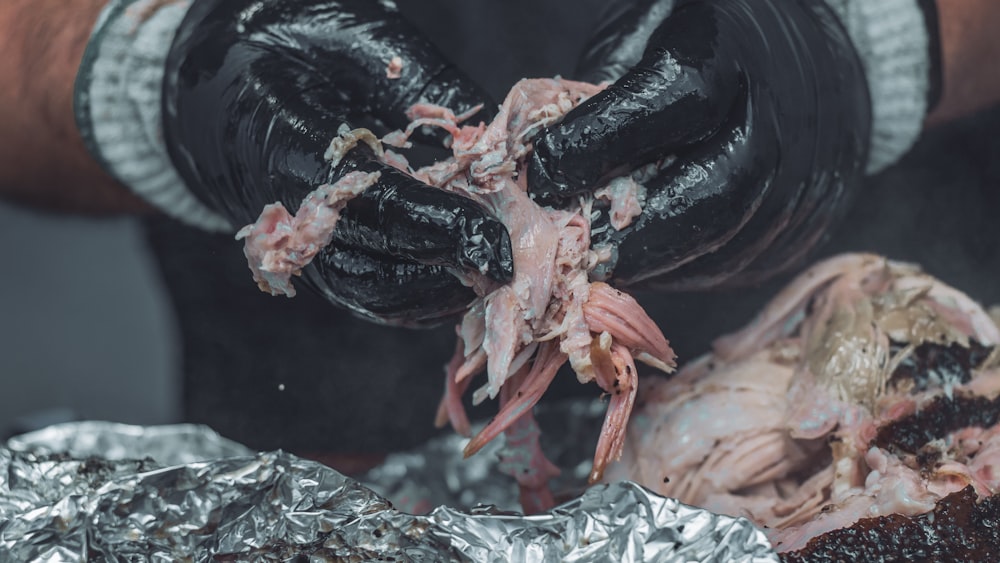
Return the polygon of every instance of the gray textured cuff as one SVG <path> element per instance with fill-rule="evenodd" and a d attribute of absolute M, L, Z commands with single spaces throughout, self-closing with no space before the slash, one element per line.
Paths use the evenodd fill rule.
<path fill-rule="evenodd" d="M 875 173 L 894 163 L 913 146 L 922 131 L 924 119 L 928 111 L 928 98 L 931 87 L 930 73 L 931 69 L 928 30 L 923 13 L 916 0 L 825 0 L 846 27 L 864 65 L 872 102 L 872 138 L 867 172 Z"/>
<path fill-rule="evenodd" d="M 85 53 L 75 88 L 75 108 L 78 125 L 89 150 L 110 173 L 142 198 L 168 215 L 189 224 L 213 231 L 233 231 L 232 226 L 222 217 L 207 207 L 190 192 L 171 163 L 163 138 L 161 103 L 165 59 L 177 29 L 190 4 L 190 0 L 112 0 L 101 14 Z"/>

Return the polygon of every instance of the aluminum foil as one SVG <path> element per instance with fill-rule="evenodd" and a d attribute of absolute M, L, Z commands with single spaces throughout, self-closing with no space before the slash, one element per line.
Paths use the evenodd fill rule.
<path fill-rule="evenodd" d="M 418 516 L 401 510 L 370 488 L 323 465 L 282 452 L 253 453 L 204 427 L 188 425 L 144 428 L 102 423 L 65 424 L 12 439 L 0 452 L 0 561 L 367 561 L 378 559 L 397 561 L 778 561 L 763 534 L 746 520 L 716 515 L 666 499 L 628 482 L 595 486 L 547 514 L 530 517 L 482 506 L 462 511 L 458 506 L 475 502 L 476 495 Z M 495 474 L 485 463 L 481 467 L 443 468 L 452 490 L 472 490 Z M 397 475 L 395 483 L 425 478 L 411 466 L 421 453 L 395 456 L 379 469 L 384 475 Z M 443 441 L 427 445 L 441 460 L 446 456 Z M 425 454 L 423 466 L 432 473 L 433 468 Z M 404 490 L 390 485 L 390 495 Z"/>
<path fill-rule="evenodd" d="M 448 432 L 412 451 L 392 454 L 379 466 L 362 476 L 361 481 L 392 501 L 397 508 L 415 514 L 426 513 L 436 506 L 470 509 L 480 505 L 491 505 L 503 510 L 516 511 L 520 509 L 516 482 L 498 470 L 497 456 L 503 445 L 503 436 L 486 445 L 478 454 L 463 460 L 463 450 L 468 440 L 454 433 Z M 536 419 L 542 429 L 542 448 L 548 458 L 561 468 L 563 472 L 550 483 L 556 497 L 567 501 L 579 497 L 585 489 L 592 464 L 593 449 L 596 444 L 607 408 L 606 401 L 571 400 L 552 403 L 544 403 L 536 407 Z M 483 428 L 484 422 L 472 426 L 473 434 Z"/>

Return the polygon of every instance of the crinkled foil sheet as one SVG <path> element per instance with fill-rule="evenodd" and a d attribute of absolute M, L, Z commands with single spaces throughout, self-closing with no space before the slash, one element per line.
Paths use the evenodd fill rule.
<path fill-rule="evenodd" d="M 283 452 L 254 453 L 202 426 L 183 425 L 148 428 L 92 422 L 61 425 L 12 439 L 0 451 L 0 561 L 557 561 L 778 561 L 762 532 L 746 520 L 717 515 L 662 498 L 630 482 L 592 487 L 545 515 L 526 517 L 490 505 L 461 509 L 491 499 L 508 506 L 515 493 L 506 478 L 496 473 L 490 452 L 461 461 L 462 439 L 446 436 L 413 453 L 395 455 L 363 478 L 398 502 L 398 508 L 372 489 L 323 465 Z M 567 472 L 560 486 L 575 493 L 581 467 Z M 409 504 L 414 511 L 439 500 L 439 507 L 419 516 L 400 509 Z M 591 425 L 597 410 L 590 404 L 579 406 Z M 573 443 L 573 429 L 559 435 L 558 443 Z M 583 454 L 556 453 L 561 462 Z M 566 411 L 540 416 L 566 420 Z"/>

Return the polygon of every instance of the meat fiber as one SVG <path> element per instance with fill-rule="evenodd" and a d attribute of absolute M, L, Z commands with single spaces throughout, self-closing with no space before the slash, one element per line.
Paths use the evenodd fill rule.
<path fill-rule="evenodd" d="M 595 197 L 610 202 L 610 223 L 614 229 L 621 230 L 630 225 L 633 219 L 641 214 L 645 199 L 645 188 L 628 175 L 613 180 L 605 187 L 595 192 Z"/>
<path fill-rule="evenodd" d="M 600 86 L 558 79 L 521 80 L 511 91 L 491 124 L 461 125 L 480 108 L 458 115 L 443 107 L 419 103 L 408 110 L 411 125 L 375 141 L 368 130 L 342 131 L 326 155 L 333 163 L 359 142 L 366 142 L 383 161 L 432 186 L 467 196 L 482 204 L 504 223 L 511 236 L 514 264 L 513 282 L 499 287 L 485 275 L 454 272 L 479 295 L 456 329 L 460 340 L 446 371 L 445 392 L 438 411 L 437 425 L 451 424 L 460 434 L 471 435 L 470 425 L 461 400 L 476 374 L 486 370 L 486 382 L 473 393 L 474 403 L 499 398 L 499 414 L 469 442 L 464 454 L 472 455 L 503 432 L 507 442 L 501 454 L 501 468 L 518 480 L 525 512 L 540 512 L 554 505 L 547 481 L 559 471 L 542 453 L 532 410 L 562 365 L 568 361 L 582 384 L 594 381 L 611 399 L 596 449 L 590 481 L 599 481 L 609 461 L 620 458 L 638 384 L 635 359 L 668 373 L 675 367 L 675 355 L 660 330 L 633 298 L 601 282 L 591 283 L 589 273 L 609 256 L 590 247 L 591 197 L 582 197 L 575 207 L 559 210 L 538 206 L 527 193 L 525 168 L 532 134 L 560 118 L 586 98 L 602 90 Z M 323 187 L 305 201 L 329 202 L 319 206 L 304 203 L 294 220 L 269 207 L 259 221 L 240 232 L 247 238 L 247 258 L 262 289 L 290 293 L 286 272 L 299 270 L 307 253 L 299 248 L 305 243 L 311 259 L 316 241 L 329 240 L 338 210 Z M 414 171 L 402 155 L 382 147 L 407 148 L 410 135 L 420 127 L 444 128 L 453 157 Z M 599 196 L 610 201 L 615 228 L 625 226 L 641 211 L 642 188 L 625 177 L 614 181 Z M 285 232 L 321 232 L 326 238 L 310 235 L 301 242 Z M 342 207 L 345 199 L 333 198 Z"/>
<path fill-rule="evenodd" d="M 280 202 L 267 205 L 256 222 L 241 229 L 236 236 L 237 240 L 245 239 L 244 252 L 259 288 L 273 295 L 282 294 L 292 298 L 296 293 L 290 277 L 298 274 L 332 239 L 332 235 L 341 212 L 349 200 L 377 182 L 380 173 L 351 172 L 332 185 L 325 185 L 314 191 L 305 198 L 293 217 Z"/>
<path fill-rule="evenodd" d="M 910 266 L 870 255 L 854 254 L 832 258 L 806 271 L 783 291 L 743 330 L 718 340 L 712 353 L 685 367 L 672 381 L 647 380 L 640 392 L 641 402 L 629 432 L 623 459 L 609 470 L 608 479 L 633 479 L 661 494 L 722 513 L 746 516 L 763 526 L 779 552 L 806 549 L 811 540 L 833 531 L 868 525 L 860 521 L 893 515 L 909 517 L 931 512 L 945 499 L 969 486 L 981 498 L 994 496 L 1000 486 L 1000 374 L 993 349 L 1000 341 L 1000 332 L 988 314 L 967 296 Z"/>

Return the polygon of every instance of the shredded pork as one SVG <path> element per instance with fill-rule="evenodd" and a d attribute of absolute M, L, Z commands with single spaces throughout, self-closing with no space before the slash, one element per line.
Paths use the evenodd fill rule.
<path fill-rule="evenodd" d="M 538 443 L 539 430 L 531 412 L 562 365 L 568 361 L 581 383 L 594 381 L 611 399 L 596 449 L 590 481 L 600 480 L 608 463 L 620 457 L 638 385 L 635 359 L 668 373 L 675 368 L 675 356 L 660 330 L 633 298 L 603 283 L 590 281 L 589 274 L 608 255 L 590 248 L 591 197 L 583 198 L 571 209 L 542 208 L 527 193 L 525 168 L 533 134 L 559 118 L 603 87 L 555 78 L 520 81 L 511 91 L 491 124 L 461 125 L 482 108 L 457 115 L 449 108 L 419 103 L 407 111 L 411 124 L 376 141 L 370 131 L 342 129 L 325 156 L 334 164 L 360 142 L 370 145 L 381 160 L 432 186 L 464 195 L 481 203 L 503 222 L 511 235 L 515 279 L 502 287 L 481 274 L 455 273 L 480 295 L 457 328 L 459 342 L 446 371 L 446 384 L 436 423 L 450 424 L 461 434 L 472 435 L 461 399 L 475 376 L 485 370 L 487 381 L 472 394 L 474 403 L 499 398 L 499 414 L 469 442 L 465 454 L 472 455 L 502 433 L 507 437 L 500 466 L 519 482 L 524 511 L 537 513 L 555 505 L 547 481 L 559 470 L 546 459 Z M 277 203 L 267 207 L 258 222 L 242 229 L 248 261 L 261 290 L 294 295 L 289 276 L 301 270 L 328 241 L 344 203 L 378 178 L 349 176 L 331 187 L 322 187 L 308 197 L 294 218 Z M 383 147 L 408 148 L 410 135 L 422 126 L 445 129 L 453 157 L 414 171 L 404 156 Z M 610 201 L 616 227 L 627 225 L 641 210 L 641 187 L 630 179 L 615 180 L 600 196 Z"/>
<path fill-rule="evenodd" d="M 241 229 L 236 236 L 237 240 L 245 239 L 244 252 L 256 282 L 262 291 L 275 295 L 295 296 L 296 292 L 290 278 L 299 273 L 330 241 L 341 212 L 348 201 L 375 183 L 380 177 L 379 173 L 351 172 L 332 185 L 325 185 L 314 191 L 305 198 L 293 217 L 280 202 L 267 205 L 256 222 Z"/>
<path fill-rule="evenodd" d="M 590 283 L 589 274 L 603 257 L 590 248 L 590 200 L 584 199 L 572 210 L 543 209 L 528 196 L 525 171 L 532 133 L 560 118 L 586 98 L 600 91 L 600 86 L 558 79 L 521 80 L 511 91 L 490 125 L 458 126 L 463 117 L 436 106 L 416 106 L 410 110 L 412 122 L 408 132 L 421 125 L 443 126 L 451 135 L 453 158 L 412 172 L 426 183 L 469 196 L 489 209 L 503 221 L 511 235 L 515 270 L 514 280 L 508 285 L 493 288 L 480 277 L 465 280 L 482 296 L 470 309 L 458 329 L 460 342 L 446 372 L 446 389 L 436 421 L 440 425 L 450 422 L 459 433 L 470 434 L 470 426 L 460 399 L 476 374 L 485 369 L 488 379 L 473 393 L 473 402 L 500 397 L 500 410 L 496 417 L 467 444 L 466 455 L 472 455 L 502 432 L 508 437 L 500 465 L 520 482 L 523 509 L 535 513 L 554 505 L 546 481 L 558 471 L 542 454 L 532 410 L 561 366 L 568 361 L 582 384 L 594 381 L 611 397 L 608 412 L 596 449 L 590 481 L 599 481 L 608 463 L 621 455 L 625 430 L 637 389 L 636 359 L 669 373 L 675 365 L 674 355 L 661 331 L 633 298 L 603 283 Z M 398 144 L 403 139 L 393 134 L 392 140 Z"/>
<path fill-rule="evenodd" d="M 1000 371 L 988 351 L 1000 342 L 1000 333 L 989 315 L 967 296 L 910 266 L 869 255 L 845 255 L 822 262 L 795 279 L 747 328 L 717 341 L 714 352 L 687 366 L 670 381 L 649 381 L 640 392 L 642 405 L 630 429 L 623 459 L 609 470 L 608 479 L 632 479 L 664 495 L 719 512 L 749 517 L 762 526 L 780 552 L 800 550 L 814 537 L 855 524 L 858 520 L 894 514 L 909 516 L 930 512 L 941 499 L 971 484 L 982 498 L 996 493 L 1000 487 L 1000 427 L 983 416 L 988 407 L 961 407 L 970 404 L 991 404 L 1000 393 Z M 940 421 L 952 421 L 953 428 L 944 427 Z"/>

